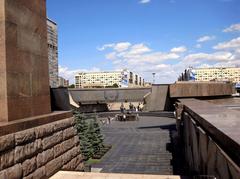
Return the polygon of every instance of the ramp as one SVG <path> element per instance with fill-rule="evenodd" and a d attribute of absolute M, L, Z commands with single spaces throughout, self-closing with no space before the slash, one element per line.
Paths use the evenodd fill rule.
<path fill-rule="evenodd" d="M 145 110 L 148 111 L 162 111 L 166 110 L 168 102 L 168 91 L 169 85 L 153 85 L 152 88 L 152 92 L 145 96 L 145 103 L 146 101 Z"/>

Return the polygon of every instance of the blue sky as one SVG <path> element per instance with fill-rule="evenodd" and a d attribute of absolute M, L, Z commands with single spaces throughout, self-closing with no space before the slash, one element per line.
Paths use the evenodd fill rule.
<path fill-rule="evenodd" d="M 59 69 L 60 75 L 72 81 L 75 73 L 79 71 L 88 71 L 111 70 L 126 68 L 141 74 L 146 80 L 151 81 L 151 73 L 156 72 L 156 81 L 159 83 L 170 83 L 175 81 L 180 73 L 188 66 L 200 67 L 213 66 L 231 66 L 240 65 L 240 0 L 71 0 L 67 1 L 59 0 L 47 0 L 47 13 L 49 18 L 57 22 L 59 34 Z"/>

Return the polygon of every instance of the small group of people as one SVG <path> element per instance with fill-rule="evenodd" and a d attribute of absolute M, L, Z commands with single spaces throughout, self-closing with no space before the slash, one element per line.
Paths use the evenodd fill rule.
<path fill-rule="evenodd" d="M 129 112 L 135 112 L 133 111 L 138 112 L 143 110 L 143 103 L 139 103 L 137 107 L 135 107 L 130 101 L 129 106 L 129 111 L 125 110 L 127 109 L 125 108 L 123 103 L 121 103 L 120 109 L 121 113 L 125 113 L 126 111 Z"/>

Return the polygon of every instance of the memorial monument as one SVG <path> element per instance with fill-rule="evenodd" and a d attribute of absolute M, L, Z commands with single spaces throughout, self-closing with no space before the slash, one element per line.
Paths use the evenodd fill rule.
<path fill-rule="evenodd" d="M 46 0 L 0 0 L 0 178 L 44 178 L 49 177 L 60 169 L 77 170 L 81 165 L 82 158 L 80 153 L 79 140 L 74 127 L 74 120 L 70 111 L 51 111 L 48 65 L 47 38 L 46 13 Z"/>

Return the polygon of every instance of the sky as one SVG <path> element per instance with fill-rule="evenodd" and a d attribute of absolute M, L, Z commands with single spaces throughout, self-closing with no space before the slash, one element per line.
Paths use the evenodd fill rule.
<path fill-rule="evenodd" d="M 77 72 L 98 71 L 110 71 L 114 70 L 127 69 L 137 73 L 144 77 L 146 81 L 152 82 L 152 72 L 156 73 L 155 79 L 156 83 L 171 83 L 175 82 L 184 69 L 190 67 L 198 68 L 199 67 L 240 66 L 240 0 L 68 0 L 47 0 L 47 16 L 58 24 L 59 75 L 74 82 L 74 76 Z"/>

